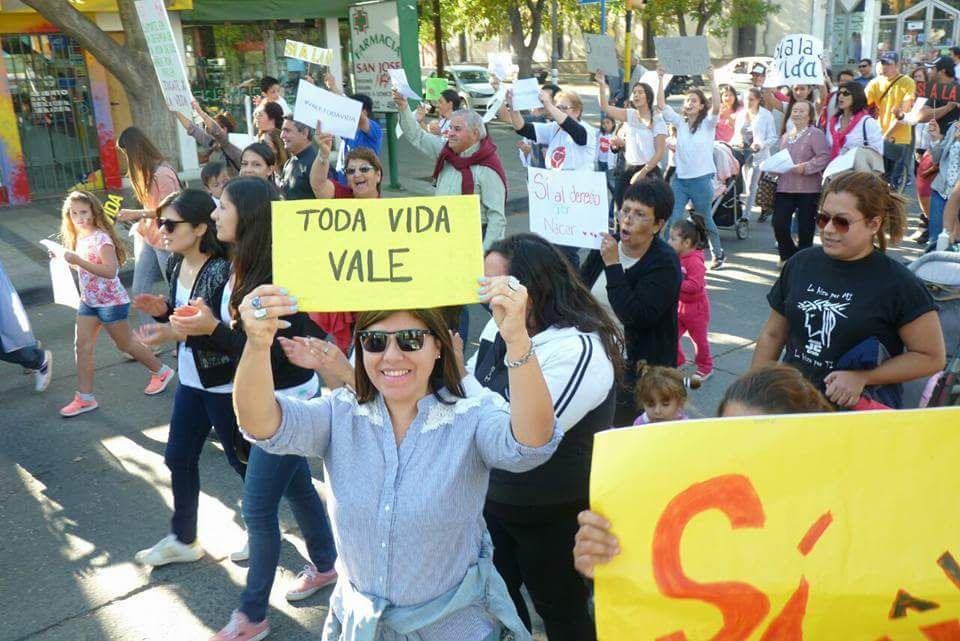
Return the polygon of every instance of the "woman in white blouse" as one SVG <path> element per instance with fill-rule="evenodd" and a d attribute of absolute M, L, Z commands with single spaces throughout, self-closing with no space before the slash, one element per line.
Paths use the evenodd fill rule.
<path fill-rule="evenodd" d="M 743 153 L 742 165 L 744 173 L 744 183 L 748 192 L 746 210 L 748 217 L 754 205 L 760 174 L 759 165 L 770 156 L 771 150 L 777 143 L 779 138 L 773 116 L 770 111 L 761 105 L 762 93 L 758 88 L 750 88 L 746 95 L 746 108 L 739 113 L 735 123 L 731 146 Z"/>
<path fill-rule="evenodd" d="M 661 176 L 659 165 L 665 153 L 666 147 L 667 128 L 662 116 L 654 111 L 654 94 L 652 88 L 644 83 L 637 83 L 632 88 L 629 107 L 622 108 L 608 104 L 604 73 L 598 70 L 596 74 L 599 90 L 601 112 L 617 121 L 625 123 L 619 134 L 624 142 L 625 170 L 618 179 L 614 193 L 614 200 L 617 211 L 621 206 L 624 192 L 629 184 L 633 184 L 648 176 Z"/>
<path fill-rule="evenodd" d="M 670 220 L 663 233 L 668 237 L 670 226 L 684 218 L 687 203 L 692 202 L 696 212 L 703 217 L 713 258 L 711 269 L 717 269 L 723 265 L 725 258 L 716 224 L 712 216 L 713 184 L 716 168 L 713 158 L 713 148 L 718 115 L 720 108 L 719 92 L 713 70 L 709 71 L 711 94 L 718 98 L 711 103 L 700 89 L 693 89 L 687 93 L 683 106 L 683 115 L 678 114 L 666 102 L 663 83 L 664 68 L 658 68 L 657 103 L 665 121 L 677 128 L 677 140 L 675 158 L 676 168 L 670 182 L 675 201 Z"/>
<path fill-rule="evenodd" d="M 883 157 L 883 136 L 879 123 L 869 114 L 865 92 L 862 85 L 852 80 L 840 85 L 837 94 L 837 113 L 828 121 L 826 132 L 827 141 L 831 146 L 831 160 L 844 152 L 864 147 L 874 150 Z"/>

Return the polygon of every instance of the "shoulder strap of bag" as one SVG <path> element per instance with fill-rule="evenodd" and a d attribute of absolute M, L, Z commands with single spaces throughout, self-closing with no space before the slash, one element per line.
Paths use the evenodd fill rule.
<path fill-rule="evenodd" d="M 883 100 L 887 94 L 892 88 L 900 79 L 904 77 L 903 74 L 899 75 L 891 82 L 889 84 L 875 104 L 879 107 L 879 105 Z"/>

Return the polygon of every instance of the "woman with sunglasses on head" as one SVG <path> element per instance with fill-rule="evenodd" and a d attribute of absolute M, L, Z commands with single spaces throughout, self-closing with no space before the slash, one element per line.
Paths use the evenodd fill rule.
<path fill-rule="evenodd" d="M 661 171 L 659 165 L 666 151 L 667 126 L 663 118 L 655 109 L 653 88 L 644 83 L 636 83 L 631 91 L 630 106 L 623 108 L 617 107 L 609 104 L 607 99 L 608 91 L 605 85 L 605 75 L 599 69 L 596 73 L 596 79 L 599 85 L 600 106 L 601 112 L 624 124 L 618 136 L 624 141 L 624 153 L 625 165 L 624 170 L 617 180 L 614 195 L 615 210 L 619 210 L 623 199 L 623 194 L 627 187 L 648 176 L 660 177 Z"/>
<path fill-rule="evenodd" d="M 170 472 L 174 503 L 170 534 L 151 547 L 135 554 L 137 562 L 152 566 L 197 561 L 205 554 L 197 541 L 197 526 L 200 485 L 199 458 L 210 428 L 215 429 L 228 462 L 243 479 L 246 466 L 238 460 L 234 445 L 237 426 L 232 404 L 232 381 L 236 366 L 236 359 L 203 343 L 198 337 L 181 335 L 169 322 L 178 315 L 198 313 L 194 301 L 207 301 L 212 305 L 211 314 L 216 319 L 229 319 L 228 297 L 224 293 L 231 270 L 225 247 L 220 243 L 211 216 L 216 206 L 208 193 L 196 189 L 189 189 L 164 199 L 158 207 L 156 222 L 161 232 L 164 247 L 173 254 L 167 265 L 167 278 L 170 285 L 169 295 L 138 294 L 133 300 L 134 307 L 154 317 L 158 323 L 140 326 L 139 337 L 146 345 L 158 345 L 169 342 L 177 342 L 178 377 L 164 459 Z"/>
<path fill-rule="evenodd" d="M 287 498 L 306 542 L 311 564 L 307 565 L 287 591 L 286 598 L 291 601 L 303 599 L 336 580 L 333 564 L 336 554 L 323 504 L 313 485 L 309 467 L 304 457 L 272 455 L 254 446 L 249 452 L 242 504 L 243 517 L 247 528 L 248 546 L 230 557 L 235 561 L 250 560 L 242 603 L 225 628 L 211 639 L 216 640 L 264 638 L 270 629 L 265 614 L 279 558 L 281 540 L 278 521 L 278 509 L 281 495 Z M 238 360 L 248 339 L 243 326 L 235 323 L 240 302 L 250 291 L 272 279 L 271 203 L 280 198 L 276 187 L 265 179 L 250 176 L 236 178 L 226 185 L 218 208 L 212 214 L 219 240 L 231 244 L 231 275 L 225 288 L 230 315 L 218 318 L 203 299 L 192 301 L 198 311 L 190 316 L 173 316 L 171 326 L 182 335 L 194 337 L 198 348 L 222 352 Z M 294 365 L 286 357 L 279 343 L 275 341 L 268 353 L 272 377 L 271 388 L 290 398 L 310 399 L 320 388 L 315 372 Z M 288 337 L 309 335 L 318 332 L 305 313 L 294 313 L 284 317 L 287 327 L 280 333 Z"/>
<path fill-rule="evenodd" d="M 563 441 L 548 462 L 532 471 L 521 473 L 492 470 L 484 515 L 495 548 L 494 561 L 528 630 L 532 626 L 521 588 L 525 586 L 551 641 L 595 639 L 595 632 L 588 605 L 589 591 L 573 567 L 569 553 L 577 525 L 575 516 L 589 505 L 589 477 L 593 435 L 613 424 L 616 400 L 615 382 L 622 373 L 623 335 L 610 315 L 598 304 L 556 247 L 536 234 L 522 233 L 494 243 L 485 256 L 485 274 L 489 277 L 512 276 L 527 284 L 529 300 L 525 323 L 551 397 Z M 510 369 L 503 363 L 507 345 L 491 320 L 482 331 L 478 350 L 466 365 L 464 387 L 473 396 L 485 387 L 508 399 Z"/>
<path fill-rule="evenodd" d="M 808 101 L 795 101 L 787 113 L 787 117 L 793 125 L 780 139 L 780 149 L 787 149 L 794 164 L 793 168 L 779 176 L 774 202 L 773 225 L 778 247 L 780 267 L 799 250 L 812 246 L 817 208 L 821 186 L 823 170 L 829 162 L 829 146 L 823 132 L 813 125 L 815 116 L 813 105 Z M 794 242 L 791 232 L 791 224 L 794 214 L 797 214 L 799 246 Z"/>
<path fill-rule="evenodd" d="M 837 104 L 838 112 L 829 121 L 825 132 L 827 140 L 831 147 L 830 158 L 832 160 L 842 153 L 863 147 L 867 147 L 883 155 L 883 135 L 877 120 L 871 116 L 867 108 L 867 99 L 862 85 L 856 81 L 849 81 L 841 84 L 837 92 Z"/>
<path fill-rule="evenodd" d="M 906 228 L 905 197 L 891 190 L 882 177 L 870 172 L 843 172 L 826 185 L 817 220 L 823 247 L 812 247 L 796 254 L 786 265 L 767 297 L 772 311 L 757 340 L 753 358 L 753 366 L 777 361 L 783 353 L 783 361 L 796 367 L 838 407 L 855 408 L 867 390 L 868 398 L 882 392 L 889 406 L 898 406 L 900 383 L 929 376 L 942 369 L 945 363 L 944 341 L 935 303 L 921 281 L 898 261 L 886 255 L 886 246 L 900 241 Z M 890 355 L 885 361 L 878 354 Z"/>
<path fill-rule="evenodd" d="M 492 468 L 524 473 L 548 461 L 561 439 L 547 385 L 527 327 L 529 303 L 526 289 L 516 278 L 504 276 L 481 280 L 480 301 L 488 303 L 506 348 L 510 405 L 491 392 L 466 398 L 450 331 L 443 310 L 371 311 L 358 314 L 355 348 L 358 358 L 353 389 L 343 386 L 329 395 L 304 402 L 274 394 L 270 371 L 270 350 L 282 318 L 296 310 L 295 293 L 271 285 L 255 289 L 240 305 L 241 316 L 248 338 L 235 378 L 235 404 L 242 429 L 273 453 L 322 457 L 339 557 L 336 564 L 340 577 L 332 595 L 322 639 L 329 641 L 348 638 L 405 641 L 496 641 L 508 629 L 518 641 L 530 641 L 531 636 L 519 619 L 505 585 L 492 564 L 492 548 L 481 514 Z"/>

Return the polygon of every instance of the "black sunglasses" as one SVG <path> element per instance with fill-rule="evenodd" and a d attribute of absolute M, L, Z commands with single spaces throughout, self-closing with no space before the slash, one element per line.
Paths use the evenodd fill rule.
<path fill-rule="evenodd" d="M 177 225 L 182 223 L 186 223 L 188 221 L 181 220 L 177 221 L 168 219 L 158 218 L 156 221 L 157 227 L 165 230 L 167 234 L 172 234 L 175 230 Z"/>
<path fill-rule="evenodd" d="M 860 220 L 863 220 L 863 218 L 852 221 L 843 216 L 826 214 L 821 212 L 816 219 L 816 223 L 819 229 L 823 230 L 832 220 L 834 228 L 840 233 L 845 235 L 850 229 L 851 225 Z"/>
<path fill-rule="evenodd" d="M 851 92 L 845 89 L 842 89 L 837 92 L 839 97 L 840 96 L 851 96 Z"/>
<path fill-rule="evenodd" d="M 432 331 L 428 329 L 403 329 L 405 330 L 389 331 L 365 330 L 356 332 L 363 351 L 370 353 L 380 353 L 386 350 L 390 336 L 394 336 L 400 350 L 406 352 L 413 352 L 422 349 L 424 342 L 424 336 L 433 335 Z"/>
<path fill-rule="evenodd" d="M 865 64 L 860 64 L 859 63 L 858 68 L 867 68 L 871 65 Z"/>

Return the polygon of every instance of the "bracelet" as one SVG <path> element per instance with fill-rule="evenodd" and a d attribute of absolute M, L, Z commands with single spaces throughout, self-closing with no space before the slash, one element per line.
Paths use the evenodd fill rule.
<path fill-rule="evenodd" d="M 512 361 L 507 359 L 506 354 L 503 361 L 505 366 L 509 369 L 520 367 L 525 364 L 533 357 L 535 357 L 534 345 L 532 339 L 531 340 L 529 350 L 522 356 L 518 359 Z"/>

